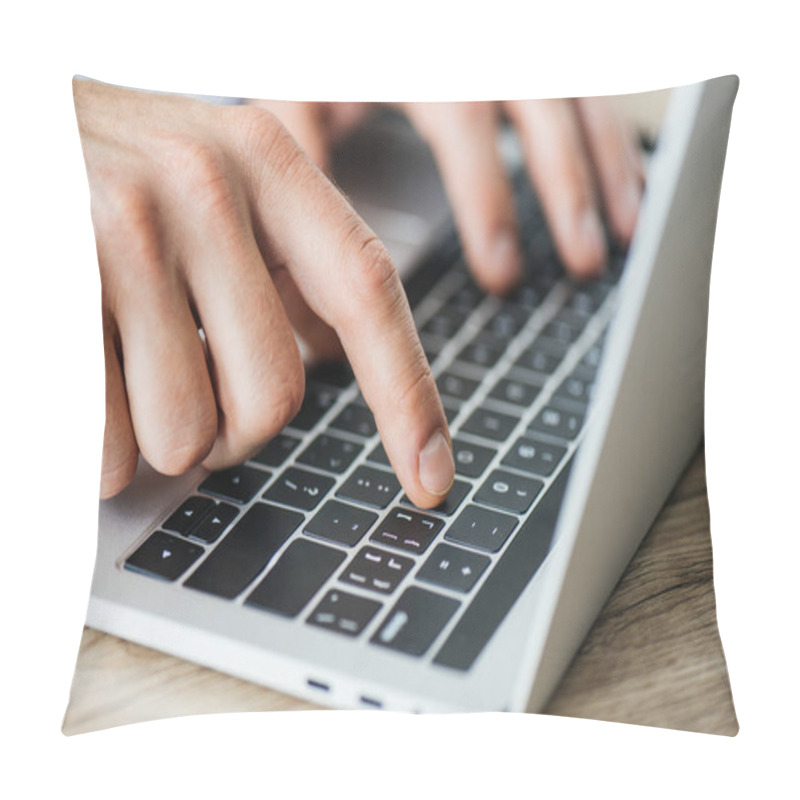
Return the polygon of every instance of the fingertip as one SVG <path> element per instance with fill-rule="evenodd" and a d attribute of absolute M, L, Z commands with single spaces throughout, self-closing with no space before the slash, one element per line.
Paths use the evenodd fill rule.
<path fill-rule="evenodd" d="M 562 255 L 567 271 L 575 278 L 582 280 L 588 280 L 599 276 L 603 271 L 607 258 L 607 249 L 604 231 L 597 211 L 593 206 L 589 206 L 579 213 L 572 224 L 572 233 L 566 237 Z"/>
<path fill-rule="evenodd" d="M 455 477 L 455 468 L 451 445 L 449 440 L 442 429 L 437 429 L 420 452 L 418 459 L 418 471 L 420 483 L 423 489 L 434 498 L 434 503 L 438 505 L 446 496 L 452 487 Z"/>
<path fill-rule="evenodd" d="M 522 277 L 523 260 L 516 232 L 503 229 L 487 242 L 481 253 L 469 257 L 470 265 L 476 280 L 485 291 L 495 294 L 506 294 L 518 285 Z"/>
<path fill-rule="evenodd" d="M 619 242 L 625 245 L 629 244 L 633 236 L 636 226 L 641 205 L 642 191 L 638 182 L 630 182 L 619 195 L 613 206 L 612 220 L 611 221 L 615 236 Z"/>

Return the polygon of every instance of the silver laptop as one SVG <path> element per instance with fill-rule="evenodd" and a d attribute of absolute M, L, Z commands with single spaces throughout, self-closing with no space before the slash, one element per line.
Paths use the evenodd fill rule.
<path fill-rule="evenodd" d="M 469 278 L 431 157 L 398 116 L 380 116 L 351 139 L 335 157 L 335 176 L 356 207 L 386 243 L 405 276 L 412 309 L 450 421 L 457 474 L 452 492 L 441 508 L 425 512 L 410 504 L 388 464 L 369 411 L 344 364 L 309 367 L 306 398 L 298 416 L 251 461 L 212 475 L 199 468 L 180 478 L 164 478 L 142 463 L 133 482 L 119 497 L 101 503 L 98 548 L 87 625 L 326 706 L 413 711 L 541 710 L 702 437 L 705 351 L 710 269 L 719 191 L 737 78 L 730 76 L 674 90 L 648 169 L 647 187 L 637 231 L 627 254 L 612 250 L 607 276 L 589 285 L 572 284 L 562 273 L 534 193 L 521 175 L 512 137 L 503 145 L 515 180 L 529 274 L 524 285 L 510 298 L 485 297 Z"/>

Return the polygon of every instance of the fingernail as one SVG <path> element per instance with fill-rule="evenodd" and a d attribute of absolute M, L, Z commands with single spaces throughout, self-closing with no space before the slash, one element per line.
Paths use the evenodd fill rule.
<path fill-rule="evenodd" d="M 499 233 L 492 242 L 490 253 L 490 259 L 493 272 L 497 277 L 509 282 L 518 280 L 521 269 L 521 257 L 516 237 L 513 233 L 506 230 Z"/>
<path fill-rule="evenodd" d="M 425 490 L 435 495 L 440 496 L 447 494 L 453 484 L 455 471 L 451 449 L 443 432 L 437 429 L 420 453 L 419 458 L 419 473 L 420 481 Z"/>

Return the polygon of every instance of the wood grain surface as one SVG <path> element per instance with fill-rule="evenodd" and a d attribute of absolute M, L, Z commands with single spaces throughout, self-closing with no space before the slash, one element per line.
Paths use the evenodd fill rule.
<path fill-rule="evenodd" d="M 704 456 L 701 449 L 682 478 L 624 574 L 548 706 L 546 713 L 734 736 L 738 729 L 722 647 L 717 630 Z M 64 734 L 76 734 L 136 722 L 186 715 L 241 711 L 303 710 L 317 706 L 87 628 L 83 632 L 70 699 L 63 726 Z"/>

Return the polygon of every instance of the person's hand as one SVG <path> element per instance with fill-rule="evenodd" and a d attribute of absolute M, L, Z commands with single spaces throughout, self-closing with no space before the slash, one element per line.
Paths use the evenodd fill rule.
<path fill-rule="evenodd" d="M 432 149 L 448 193 L 467 259 L 478 281 L 486 290 L 501 293 L 510 290 L 522 276 L 522 266 L 511 185 L 498 150 L 497 133 L 502 114 L 510 119 L 522 143 L 527 169 L 540 197 L 560 257 L 567 270 L 578 279 L 598 275 L 608 255 L 601 220 L 604 216 L 618 242 L 627 245 L 633 233 L 642 194 L 643 168 L 633 137 L 609 98 L 586 98 L 506 102 L 428 103 L 403 103 L 400 107 Z M 367 109 L 354 104 L 277 103 L 268 101 L 254 101 L 273 110 L 315 161 L 325 169 L 331 144 Z"/>
<path fill-rule="evenodd" d="M 341 342 L 371 410 L 395 472 L 413 502 L 425 508 L 439 504 L 452 484 L 454 468 L 446 419 L 396 271 L 380 242 L 269 111 L 245 106 L 219 107 L 182 97 L 137 92 L 84 80 L 74 81 L 74 98 L 88 176 L 101 279 L 106 378 L 106 420 L 100 495 L 113 496 L 130 482 L 140 453 L 159 472 L 178 475 L 199 462 L 212 470 L 241 462 L 288 423 L 300 407 L 304 392 L 304 370 L 292 328 Z"/>

